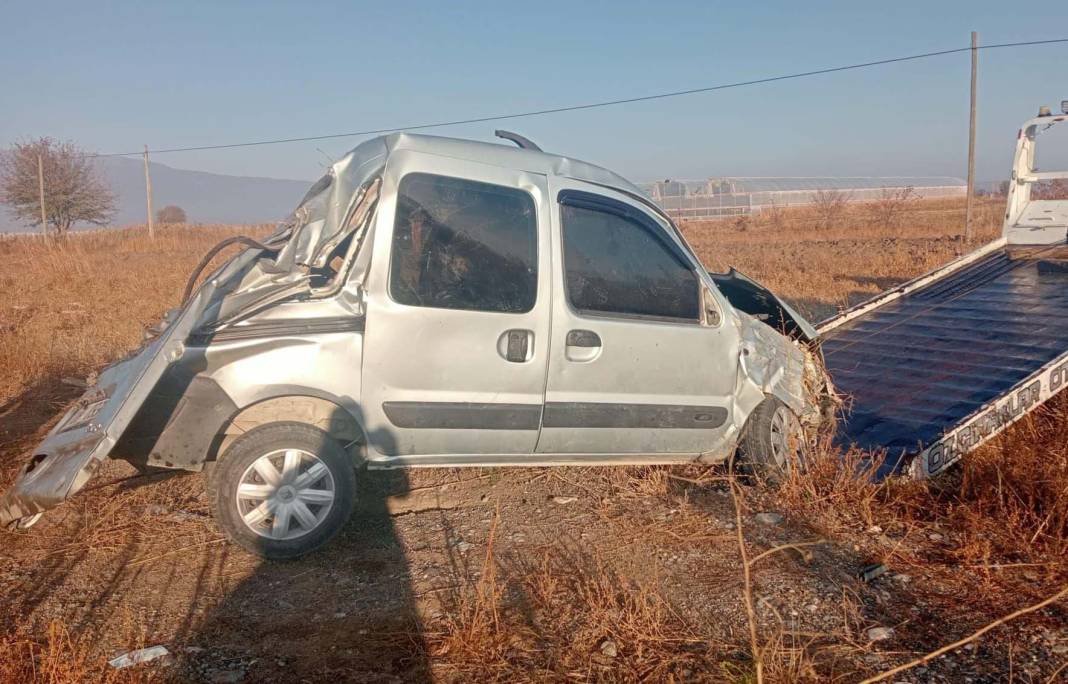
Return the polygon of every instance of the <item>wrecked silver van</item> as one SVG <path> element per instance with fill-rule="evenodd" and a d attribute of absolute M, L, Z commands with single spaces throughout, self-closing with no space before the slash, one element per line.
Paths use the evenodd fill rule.
<path fill-rule="evenodd" d="M 721 462 L 738 450 L 748 468 L 772 477 L 788 468 L 801 426 L 817 424 L 829 385 L 814 347 L 815 329 L 770 292 L 738 273 L 708 274 L 669 218 L 623 178 L 595 165 L 543 152 L 522 137 L 502 133 L 519 147 L 408 134 L 376 138 L 357 146 L 312 187 L 296 211 L 264 242 L 238 238 L 246 249 L 201 280 L 194 272 L 182 306 L 153 329 L 141 350 L 104 370 L 34 452 L 15 485 L 0 501 L 0 523 L 23 528 L 82 488 L 105 458 L 122 458 L 143 469 L 207 470 L 208 492 L 219 524 L 236 543 L 267 558 L 295 557 L 322 545 L 343 525 L 353 507 L 358 467 L 599 465 Z"/>

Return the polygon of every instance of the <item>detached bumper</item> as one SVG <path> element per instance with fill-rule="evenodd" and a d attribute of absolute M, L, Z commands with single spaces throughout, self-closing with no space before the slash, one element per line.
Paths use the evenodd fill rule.
<path fill-rule="evenodd" d="M 81 428 L 51 437 L 46 443 L 47 449 L 39 450 L 24 468 L 11 489 L 0 496 L 0 526 L 7 527 L 53 508 L 84 487 L 112 446 L 111 442 L 104 433 L 86 428 Z"/>

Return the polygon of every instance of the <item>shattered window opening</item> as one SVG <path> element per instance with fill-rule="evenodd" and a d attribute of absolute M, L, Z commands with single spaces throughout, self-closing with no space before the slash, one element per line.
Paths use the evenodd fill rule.
<path fill-rule="evenodd" d="M 399 303 L 414 306 L 522 314 L 534 308 L 537 287 L 537 218 L 533 197 L 526 191 L 479 182 L 422 173 L 412 173 L 403 178 L 399 186 L 393 234 L 389 288 L 391 297 Z"/>
<path fill-rule="evenodd" d="M 675 320 L 698 321 L 700 308 L 699 282 L 690 266 L 638 221 L 618 213 L 569 204 L 561 204 L 566 288 L 570 303 L 579 311 L 618 315 L 651 317 Z"/>
<path fill-rule="evenodd" d="M 330 285 L 342 272 L 345 262 L 345 256 L 348 251 L 354 236 L 350 234 L 333 249 L 323 267 L 313 267 L 309 268 L 311 287 L 316 290 Z"/>

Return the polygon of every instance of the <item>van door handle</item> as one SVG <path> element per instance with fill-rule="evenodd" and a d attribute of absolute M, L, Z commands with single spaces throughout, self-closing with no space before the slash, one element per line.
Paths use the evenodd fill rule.
<path fill-rule="evenodd" d="M 565 355 L 568 360 L 578 362 L 586 362 L 591 361 L 598 357 L 602 348 L 602 341 L 598 334 L 589 330 L 576 329 L 568 332 L 565 341 Z"/>
<path fill-rule="evenodd" d="M 520 329 L 512 329 L 504 332 L 500 337 L 497 345 L 498 353 L 509 362 L 520 363 L 531 360 L 533 348 L 533 331 Z"/>
<path fill-rule="evenodd" d="M 568 332 L 566 342 L 566 346 L 588 348 L 601 347 L 601 339 L 594 331 L 576 329 Z"/>

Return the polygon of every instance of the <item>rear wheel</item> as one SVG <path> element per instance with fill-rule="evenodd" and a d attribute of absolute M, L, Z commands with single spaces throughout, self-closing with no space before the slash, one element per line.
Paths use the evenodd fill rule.
<path fill-rule="evenodd" d="M 795 414 L 788 407 L 775 397 L 767 397 L 750 415 L 737 448 L 735 460 L 740 471 L 757 479 L 773 484 L 782 483 L 794 470 L 803 466 L 805 438 L 803 429 Z"/>
<path fill-rule="evenodd" d="M 324 431 L 304 423 L 280 422 L 256 427 L 235 440 L 216 464 L 208 479 L 208 493 L 218 523 L 230 539 L 251 552 L 269 559 L 287 559 L 302 556 L 323 545 L 341 529 L 353 509 L 355 494 L 355 473 L 353 463 L 342 447 Z"/>

